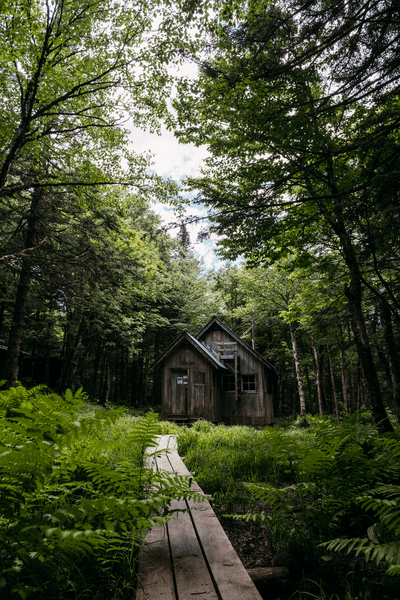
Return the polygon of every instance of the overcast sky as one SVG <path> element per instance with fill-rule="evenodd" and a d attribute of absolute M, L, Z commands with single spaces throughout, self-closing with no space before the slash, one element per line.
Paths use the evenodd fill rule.
<path fill-rule="evenodd" d="M 173 133 L 163 128 L 161 136 L 134 128 L 131 134 L 132 148 L 138 153 L 149 151 L 154 154 L 154 169 L 158 175 L 171 178 L 178 182 L 186 177 L 198 174 L 202 162 L 207 156 L 206 147 L 198 148 L 190 144 L 179 144 Z M 197 225 L 188 225 L 188 230 L 194 250 L 204 260 L 204 264 L 207 269 L 220 267 L 223 263 L 215 253 L 215 238 L 199 243 L 197 241 L 197 234 L 202 227 L 201 223 Z M 174 220 L 173 208 L 164 204 L 159 203 L 153 205 L 153 210 L 160 215 L 164 223 L 168 223 Z M 192 204 L 186 212 L 191 215 L 206 216 L 206 209 Z M 175 236 L 179 230 L 171 230 L 170 234 Z"/>
<path fill-rule="evenodd" d="M 146 131 L 131 127 L 131 137 L 132 149 L 139 153 L 151 151 L 154 155 L 154 169 L 159 176 L 169 177 L 178 182 L 188 177 L 198 174 L 203 161 L 207 155 L 206 147 L 197 148 L 190 144 L 179 144 L 173 133 L 162 127 L 162 135 L 152 134 Z M 224 263 L 215 253 L 216 246 L 215 239 L 206 240 L 200 243 L 197 242 L 197 234 L 203 226 L 201 223 L 188 226 L 188 230 L 194 250 L 204 260 L 204 264 L 207 269 L 220 267 Z M 171 73 L 196 78 L 198 68 L 195 64 L 187 62 L 178 67 L 171 67 Z M 163 204 L 159 203 L 152 206 L 153 210 L 159 214 L 165 224 L 175 220 L 173 208 Z M 206 216 L 206 209 L 192 204 L 187 210 L 187 214 L 199 216 Z M 176 237 L 178 230 L 171 230 L 170 234 Z"/>

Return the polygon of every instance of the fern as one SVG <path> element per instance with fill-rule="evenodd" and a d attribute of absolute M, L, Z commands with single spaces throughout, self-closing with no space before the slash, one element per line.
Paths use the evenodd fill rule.
<path fill-rule="evenodd" d="M 186 479 L 152 471 L 148 465 L 148 450 L 157 444 L 158 425 L 157 417 L 151 414 L 141 419 L 124 420 L 124 435 L 118 435 L 118 422 L 123 416 L 121 410 L 108 413 L 97 411 L 94 417 L 83 417 L 79 415 L 84 395 L 81 390 L 73 394 L 68 390 L 63 398 L 54 394 L 44 394 L 42 387 L 29 391 L 19 386 L 0 393 L 0 555 L 2 559 L 0 575 L 3 596 L 18 595 L 22 598 L 58 597 L 58 590 L 65 580 L 73 582 L 75 577 L 80 577 L 80 568 L 89 561 L 104 573 L 110 573 L 128 559 L 134 565 L 143 538 L 148 529 L 169 519 L 171 499 L 189 496 L 199 500 L 200 495 L 190 492 L 190 482 Z"/>
<path fill-rule="evenodd" d="M 356 555 L 363 553 L 367 561 L 374 560 L 378 566 L 384 560 L 388 565 L 387 575 L 395 575 L 400 573 L 400 486 L 390 485 L 380 485 L 374 489 L 367 495 L 357 498 L 357 502 L 364 510 L 372 512 L 377 520 L 367 530 L 367 535 L 362 538 L 338 538 L 321 545 L 332 551 L 339 552 L 344 550 L 348 553 L 354 550 Z M 399 442 L 390 445 L 395 451 L 397 456 Z"/>

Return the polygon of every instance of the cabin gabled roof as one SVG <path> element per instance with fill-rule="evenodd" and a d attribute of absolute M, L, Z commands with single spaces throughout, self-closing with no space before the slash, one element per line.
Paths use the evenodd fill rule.
<path fill-rule="evenodd" d="M 224 364 L 218 360 L 217 356 L 213 353 L 211 349 L 206 347 L 202 342 L 190 334 L 186 332 L 184 332 L 159 356 L 152 366 L 155 369 L 159 367 L 164 359 L 179 346 L 185 341 L 191 345 L 207 360 L 212 363 L 215 368 L 220 369 L 226 371 L 228 370 Z"/>
<path fill-rule="evenodd" d="M 213 328 L 219 328 L 223 330 L 256 358 L 261 361 L 264 365 L 270 369 L 276 374 L 275 368 L 271 363 L 255 350 L 246 342 L 242 339 L 216 316 L 214 316 L 205 326 L 199 333 L 196 337 L 200 341 L 207 331 Z"/>

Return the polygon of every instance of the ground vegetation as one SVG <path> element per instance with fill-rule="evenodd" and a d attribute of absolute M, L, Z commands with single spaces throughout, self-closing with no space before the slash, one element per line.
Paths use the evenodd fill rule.
<path fill-rule="evenodd" d="M 46 393 L 43 386 L 28 390 L 21 386 L 0 391 L 1 445 L 0 470 L 0 584 L 3 597 L 27 599 L 117 599 L 132 598 L 135 592 L 140 550 L 146 531 L 169 518 L 168 505 L 171 499 L 188 495 L 188 484 L 184 478 L 174 478 L 152 471 L 148 460 L 160 429 L 157 414 L 150 413 L 143 417 L 135 417 L 120 409 L 103 411 L 95 405 L 83 404 L 86 396 L 80 389 L 74 394 L 68 389 L 64 397 Z"/>
<path fill-rule="evenodd" d="M 189 429 L 183 427 L 178 436 L 178 447 L 187 465 L 206 492 L 212 494 L 214 507 L 246 567 L 288 566 L 292 580 L 277 588 L 272 584 L 270 589 L 282 598 L 352 599 L 361 598 L 398 598 L 395 587 L 399 571 L 400 541 L 398 533 L 399 479 L 400 474 L 398 466 L 399 438 L 397 425 L 391 434 L 380 434 L 366 410 L 353 414 L 339 425 L 332 417 L 308 416 L 278 421 L 274 427 L 261 431 L 245 426 L 217 426 L 201 421 Z"/>

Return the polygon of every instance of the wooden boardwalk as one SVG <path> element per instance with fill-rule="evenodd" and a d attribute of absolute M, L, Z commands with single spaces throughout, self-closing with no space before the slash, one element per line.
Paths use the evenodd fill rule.
<path fill-rule="evenodd" d="M 148 534 L 139 570 L 140 579 L 135 600 L 234 600 L 263 600 L 228 539 L 207 499 L 202 502 L 195 503 L 189 500 L 175 501 L 171 503 L 171 509 L 189 509 L 188 512 L 179 513 L 165 525 L 154 527 Z M 157 455 L 155 467 L 186 476 L 192 476 L 177 453 L 176 436 L 167 435 L 160 438 L 158 450 L 168 449 L 170 453 Z M 200 488 L 194 483 L 191 489 L 202 492 Z"/>

